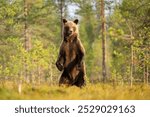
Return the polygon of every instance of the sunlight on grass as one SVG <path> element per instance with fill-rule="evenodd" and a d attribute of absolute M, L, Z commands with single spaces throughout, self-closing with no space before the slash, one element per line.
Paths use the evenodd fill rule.
<path fill-rule="evenodd" d="M 77 99 L 86 100 L 108 100 L 127 99 L 150 99 L 150 86 L 144 85 L 138 85 L 131 87 L 127 85 L 121 86 L 123 85 L 115 86 L 115 87 L 109 84 L 89 84 L 86 86 L 80 89 L 80 88 L 74 86 L 70 87 L 59 87 L 56 85 L 51 86 L 46 84 L 44 85 L 40 85 L 32 86 L 27 84 L 23 84 L 22 87 L 22 92 L 20 95 L 17 90 L 17 86 L 12 83 L 8 82 L 3 85 L 4 86 L 0 85 L 0 99 L 42 99 L 46 100 L 50 99 L 63 100 L 69 99 L 73 100 Z"/>

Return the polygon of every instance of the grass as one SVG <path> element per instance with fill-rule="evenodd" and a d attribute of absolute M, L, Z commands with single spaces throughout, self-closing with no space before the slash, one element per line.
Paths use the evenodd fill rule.
<path fill-rule="evenodd" d="M 50 86 L 46 84 L 33 86 L 27 84 L 23 84 L 22 86 L 22 90 L 21 94 L 18 93 L 17 86 L 10 82 L 8 82 L 3 85 L 0 85 L 0 99 L 17 100 L 15 99 L 24 100 L 32 99 L 53 100 L 68 100 L 66 99 L 73 100 L 119 100 L 141 100 L 146 99 L 144 100 L 150 99 L 150 86 L 144 85 L 138 85 L 131 87 L 127 85 L 121 86 L 122 85 L 115 86 L 115 87 L 109 84 L 89 84 L 83 88 L 81 89 L 77 87 L 74 86 L 70 87 L 59 87 L 56 85 Z"/>

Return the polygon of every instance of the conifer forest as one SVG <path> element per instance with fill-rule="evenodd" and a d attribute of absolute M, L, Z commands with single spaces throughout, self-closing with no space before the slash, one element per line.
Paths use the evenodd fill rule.
<path fill-rule="evenodd" d="M 102 99 L 102 100 L 109 99 L 150 99 L 150 0 L 0 0 L 0 99 L 83 99 L 87 100 Z M 59 86 L 58 84 L 60 76 L 62 72 L 58 70 L 55 64 L 58 56 L 60 45 L 63 39 L 63 25 L 62 18 L 73 21 L 77 18 L 79 21 L 78 26 L 80 39 L 85 49 L 85 54 L 84 59 L 86 67 L 86 85 L 81 88 L 74 86 Z"/>

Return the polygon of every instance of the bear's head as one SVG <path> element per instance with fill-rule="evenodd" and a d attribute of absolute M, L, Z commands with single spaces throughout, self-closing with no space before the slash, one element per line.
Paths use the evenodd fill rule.
<path fill-rule="evenodd" d="M 79 21 L 78 20 L 78 19 L 73 20 L 75 21 L 69 21 L 65 19 L 63 19 L 64 29 L 63 31 L 64 35 L 65 39 L 66 38 L 74 34 L 78 34 L 78 26 L 77 25 Z"/>

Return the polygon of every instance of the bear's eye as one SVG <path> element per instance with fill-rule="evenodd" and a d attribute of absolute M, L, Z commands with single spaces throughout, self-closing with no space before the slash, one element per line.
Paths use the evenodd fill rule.
<path fill-rule="evenodd" d="M 76 31 L 76 27 L 73 27 L 74 33 Z"/>

